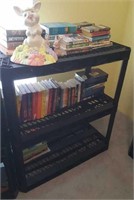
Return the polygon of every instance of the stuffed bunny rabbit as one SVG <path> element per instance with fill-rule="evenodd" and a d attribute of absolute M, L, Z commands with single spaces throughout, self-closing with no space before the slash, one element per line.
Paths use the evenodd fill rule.
<path fill-rule="evenodd" d="M 20 8 L 16 6 L 14 6 L 14 9 L 16 13 L 20 16 L 23 16 L 24 18 L 24 24 L 27 28 L 26 33 L 27 38 L 24 40 L 23 44 L 25 44 L 29 46 L 30 47 L 36 47 L 41 48 L 39 47 L 43 44 L 45 44 L 45 40 L 42 38 L 41 33 L 42 35 L 42 30 L 39 24 L 39 18 L 38 11 L 39 11 L 41 6 L 41 2 L 37 2 L 32 6 L 34 7 L 23 10 Z"/>

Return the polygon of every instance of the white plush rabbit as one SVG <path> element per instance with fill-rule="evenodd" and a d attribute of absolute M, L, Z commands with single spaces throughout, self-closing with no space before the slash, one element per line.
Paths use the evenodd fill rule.
<path fill-rule="evenodd" d="M 30 47 L 35 47 L 40 48 L 43 43 L 44 46 L 45 42 L 45 41 L 41 35 L 42 34 L 42 30 L 39 23 L 39 16 L 38 11 L 39 11 L 41 6 L 41 2 L 36 2 L 33 6 L 32 8 L 28 8 L 24 10 L 23 10 L 20 8 L 16 6 L 14 6 L 14 9 L 16 13 L 20 16 L 23 16 L 24 18 L 24 24 L 27 28 L 26 30 L 26 34 L 27 38 L 24 40 L 23 44 L 25 44 L 29 46 Z"/>

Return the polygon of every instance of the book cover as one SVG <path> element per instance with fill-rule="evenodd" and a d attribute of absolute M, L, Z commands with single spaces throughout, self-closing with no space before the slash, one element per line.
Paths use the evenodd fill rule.
<path fill-rule="evenodd" d="M 34 82 L 36 83 L 32 83 L 33 87 L 34 87 L 37 93 L 37 104 L 35 105 L 36 107 L 36 119 L 40 119 L 41 117 L 41 106 L 42 96 L 41 89 L 38 83 L 39 82 Z"/>
<path fill-rule="evenodd" d="M 12 55 L 14 50 L 8 49 L 2 45 L 0 43 L 0 50 L 3 54 L 7 56 L 11 56 Z"/>
<path fill-rule="evenodd" d="M 89 46 L 88 44 L 88 46 L 84 46 L 74 47 L 67 49 L 61 46 L 60 49 L 62 49 L 68 53 L 71 52 L 85 52 L 90 50 L 91 48 Z"/>
<path fill-rule="evenodd" d="M 8 42 L 23 42 L 26 37 L 26 35 L 24 36 L 8 36 L 1 33 L 0 34 L 0 39 L 5 41 Z"/>
<path fill-rule="evenodd" d="M 108 40 L 111 38 L 111 35 L 107 34 L 108 35 L 96 36 L 92 37 L 88 37 L 89 41 L 93 42 L 105 40 L 107 41 Z"/>
<path fill-rule="evenodd" d="M 48 92 L 47 88 L 43 85 L 42 86 L 41 82 L 38 82 L 38 84 L 41 90 L 42 95 L 41 96 L 41 118 L 42 118 L 47 115 L 47 111 L 46 113 L 48 102 L 48 98 L 47 100 L 48 96 Z"/>
<path fill-rule="evenodd" d="M 74 78 L 69 80 L 74 86 L 75 88 L 75 103 L 80 102 L 81 98 L 81 91 L 82 93 L 81 88 L 81 83 Z"/>
<path fill-rule="evenodd" d="M 20 112 L 21 106 L 22 96 L 21 92 L 16 84 L 15 85 L 15 89 L 16 99 L 17 109 L 18 117 L 20 120 Z"/>
<path fill-rule="evenodd" d="M 37 106 L 37 100 L 38 96 L 37 98 L 38 94 L 38 93 L 34 87 L 32 83 L 28 83 L 26 84 L 30 91 L 31 91 L 32 95 L 32 120 L 38 119 L 37 118 L 37 108 L 36 110 Z"/>
<path fill-rule="evenodd" d="M 90 87 L 84 88 L 84 91 L 82 99 L 88 98 L 92 96 L 92 97 L 96 97 L 101 95 L 104 94 L 104 87 L 105 89 L 104 83 L 99 83 L 101 84 L 97 84 Z"/>
<path fill-rule="evenodd" d="M 29 161 L 29 159 L 34 158 L 36 157 L 34 156 L 40 155 L 41 152 L 45 152 L 49 149 L 48 148 L 47 142 L 43 141 L 44 142 L 41 142 L 25 149 L 23 151 L 23 157 L 24 161 Z"/>
<path fill-rule="evenodd" d="M 100 41 L 96 42 L 98 41 L 89 43 L 90 50 L 91 49 L 93 50 L 101 48 L 109 47 L 113 45 L 113 44 L 114 43 L 109 40 L 103 40 L 101 41 Z"/>
<path fill-rule="evenodd" d="M 84 87 L 91 86 L 94 84 L 96 84 L 107 81 L 108 75 L 107 73 L 102 70 L 98 68 L 94 68 L 87 74 L 86 75 L 84 69 L 83 71 L 79 71 L 75 73 L 75 78 L 78 80 L 84 81 Z"/>
<path fill-rule="evenodd" d="M 25 36 L 26 34 L 26 30 L 24 26 L 20 25 L 13 25 L 12 23 L 10 24 L 7 25 L 7 24 L 0 25 L 0 34 L 3 34 L 7 36 Z"/>
<path fill-rule="evenodd" d="M 44 93 L 43 91 L 44 95 L 44 98 L 43 96 L 44 100 L 43 99 L 44 103 L 43 101 L 43 106 L 44 108 L 42 110 L 42 116 L 45 115 L 43 116 L 47 116 L 48 112 L 49 96 L 49 91 L 45 84 L 43 80 L 41 81 L 40 82 L 40 83 L 44 89 Z"/>
<path fill-rule="evenodd" d="M 55 85 L 51 80 L 50 78 L 48 81 L 48 85 L 49 83 L 52 88 L 53 93 L 52 94 L 52 99 L 53 99 L 52 104 L 51 107 L 52 105 L 51 112 L 52 113 L 54 113 L 56 110 L 57 94 L 57 89 Z"/>
<path fill-rule="evenodd" d="M 90 22 L 84 21 L 82 22 L 73 23 L 77 26 L 77 33 L 81 33 L 82 32 L 81 29 L 82 27 L 91 26 L 95 24 Z"/>
<path fill-rule="evenodd" d="M 58 111 L 60 107 L 60 100 L 61 90 L 59 85 L 57 81 L 51 78 L 52 79 L 49 79 L 50 82 L 55 89 L 55 93 L 54 102 L 54 111 Z"/>
<path fill-rule="evenodd" d="M 94 25 L 90 26 L 82 27 L 82 33 L 83 31 L 83 30 L 88 32 L 89 33 L 103 31 L 110 31 L 110 27 L 103 25 Z"/>
<path fill-rule="evenodd" d="M 63 108 L 69 106 L 70 104 L 69 89 L 64 82 L 58 82 L 58 86 L 59 85 L 61 89 L 60 98 L 60 108 Z"/>
<path fill-rule="evenodd" d="M 54 98 L 53 100 L 54 91 L 53 88 L 49 82 L 47 81 L 49 80 L 42 80 L 46 87 L 47 87 L 48 91 L 48 102 L 47 115 L 53 114 L 52 113 L 52 108 L 53 102 Z"/>
<path fill-rule="evenodd" d="M 45 30 L 46 32 L 46 34 L 53 35 L 63 34 L 72 33 L 76 33 L 77 29 L 77 26 L 71 23 L 65 22 L 51 22 L 49 23 L 43 23 L 41 24 L 41 28 Z"/>
<path fill-rule="evenodd" d="M 70 94 L 69 98 L 70 96 L 69 101 L 69 106 L 71 106 L 75 104 L 75 94 L 76 92 L 75 91 L 76 89 L 74 84 L 69 80 L 68 79 L 65 83 L 67 87 L 68 87 L 70 92 Z"/>
<path fill-rule="evenodd" d="M 65 50 L 73 50 L 80 47 L 81 48 L 88 47 L 89 45 L 89 39 L 88 42 L 82 42 L 74 44 L 73 43 L 67 44 L 66 44 L 63 42 L 60 43 L 60 48 L 64 49 Z"/>
<path fill-rule="evenodd" d="M 32 119 L 32 92 L 30 90 L 27 86 L 27 84 L 23 84 L 23 86 L 27 94 L 27 121 L 33 120 Z"/>
<path fill-rule="evenodd" d="M 8 42 L 0 38 L 0 44 L 2 45 L 9 50 L 13 50 L 18 46 L 22 44 L 22 42 Z"/>
<path fill-rule="evenodd" d="M 61 37 L 61 44 L 62 43 L 67 44 L 65 45 L 69 44 L 73 44 L 88 43 L 89 42 L 88 38 L 84 37 L 83 35 L 77 34 L 72 34 L 70 35 L 66 35 L 62 36 L 63 37 L 60 36 L 58 37 Z"/>
<path fill-rule="evenodd" d="M 23 84 L 19 84 L 17 85 L 21 93 L 22 97 L 21 103 L 20 114 L 20 119 L 22 123 L 25 122 L 27 122 L 28 118 L 28 109 L 27 111 L 28 105 L 28 99 L 27 94 L 23 86 Z"/>

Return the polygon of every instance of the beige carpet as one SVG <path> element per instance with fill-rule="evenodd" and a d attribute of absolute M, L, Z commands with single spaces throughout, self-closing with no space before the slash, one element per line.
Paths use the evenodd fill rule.
<path fill-rule="evenodd" d="M 49 181 L 26 193 L 19 192 L 17 199 L 108 199 L 134 199 L 133 192 L 133 159 L 128 156 L 128 149 L 131 142 L 133 131 L 133 125 L 125 116 L 118 112 L 115 121 L 110 142 L 110 145 L 108 150 L 85 162 L 63 174 Z M 108 118 L 106 117 L 100 120 L 99 120 L 94 123 L 96 127 L 101 128 L 101 132 L 105 132 L 105 128 L 104 128 Z"/>

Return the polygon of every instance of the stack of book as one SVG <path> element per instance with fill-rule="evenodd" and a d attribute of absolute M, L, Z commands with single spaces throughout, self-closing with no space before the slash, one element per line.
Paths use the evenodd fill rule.
<path fill-rule="evenodd" d="M 91 26 L 95 24 L 90 22 L 84 21 L 82 22 L 73 23 L 77 26 L 77 32 L 78 34 L 82 33 L 82 28 L 87 26 Z"/>
<path fill-rule="evenodd" d="M 50 22 L 46 23 L 41 23 L 41 27 L 44 32 L 45 30 L 46 36 L 45 35 L 46 39 L 48 39 L 50 43 L 50 47 L 53 47 L 53 44 L 55 40 L 55 37 L 59 35 L 68 34 L 76 33 L 77 29 L 77 26 L 75 24 L 67 22 Z"/>
<path fill-rule="evenodd" d="M 12 54 L 14 50 L 17 46 L 21 45 L 26 37 L 26 33 L 25 35 L 26 29 L 25 31 L 24 27 L 18 26 L 17 28 L 17 26 L 13 28 L 11 24 L 11 27 L 9 24 L 8 26 L 4 25 L 0 25 L 0 50 L 3 54 L 8 55 L 12 55 Z"/>
<path fill-rule="evenodd" d="M 26 163 L 46 153 L 50 151 L 50 149 L 49 149 L 46 141 L 42 141 L 44 142 L 41 142 L 30 147 L 24 149 L 23 151 L 23 155 L 24 163 Z"/>
<path fill-rule="evenodd" d="M 93 96 L 97 97 L 98 96 L 104 94 L 105 82 L 107 81 L 108 75 L 107 73 L 102 70 L 98 68 L 95 68 L 91 69 L 90 73 L 86 74 L 85 75 L 85 71 L 80 71 L 75 73 L 75 77 L 77 81 L 78 80 L 81 84 L 82 90 L 82 95 L 81 99 L 85 99 Z"/>
<path fill-rule="evenodd" d="M 83 35 L 89 39 L 89 46 L 92 48 L 96 48 L 108 46 L 112 45 L 112 42 L 110 40 L 111 35 L 110 34 L 110 30 L 111 28 L 107 26 L 103 25 L 95 25 L 94 23 L 94 25 L 83 27 L 81 28 L 82 32 Z"/>
<path fill-rule="evenodd" d="M 76 34 L 72 34 L 68 35 L 65 35 L 59 36 L 60 40 L 60 48 L 62 52 L 62 54 L 64 53 L 65 55 L 69 55 L 74 53 L 78 53 L 85 52 L 89 51 L 90 47 L 89 46 L 89 39 L 83 36 L 84 35 Z"/>

